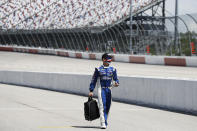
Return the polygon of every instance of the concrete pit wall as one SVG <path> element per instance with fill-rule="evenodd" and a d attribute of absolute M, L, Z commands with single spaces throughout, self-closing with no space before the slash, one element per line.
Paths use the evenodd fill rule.
<path fill-rule="evenodd" d="M 197 80 L 169 79 L 159 78 L 137 77 L 132 77 L 120 76 L 120 85 L 118 88 L 114 88 L 112 92 L 113 96 L 113 99 L 119 101 L 123 102 L 136 104 L 165 109 L 178 111 L 191 113 L 197 115 Z M 69 74 L 51 73 L 31 72 L 9 71 L 0 71 L 0 83 L 11 84 L 31 87 L 51 90 L 81 95 L 88 95 L 89 90 L 88 90 L 91 77 L 90 75 L 76 74 Z M 98 94 L 96 89 L 94 94 Z"/>

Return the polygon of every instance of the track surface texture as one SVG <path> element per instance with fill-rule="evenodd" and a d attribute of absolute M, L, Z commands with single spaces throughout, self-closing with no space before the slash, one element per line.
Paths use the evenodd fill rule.
<path fill-rule="evenodd" d="M 25 87 L 17 86 L 10 85 L 0 84 L 0 130 L 3 131 L 69 131 L 90 131 L 101 130 L 99 127 L 99 119 L 92 122 L 85 121 L 83 113 L 83 103 L 87 101 L 87 97 L 78 96 L 69 94 L 50 91 Z M 142 107 L 126 104 L 115 102 L 113 102 L 110 113 L 109 121 L 109 125 L 106 131 L 197 131 L 197 117 L 183 114 Z"/>
<path fill-rule="evenodd" d="M 25 53 L 5 52 L 0 52 L 0 70 L 17 71 L 24 71 L 43 72 L 47 72 L 52 73 L 50 72 L 61 73 L 68 73 L 89 74 L 93 74 L 94 69 L 102 64 L 102 62 L 97 60 L 78 59 L 74 58 L 61 57 L 57 56 L 41 55 L 29 54 Z M 162 78 L 188 79 L 193 79 L 197 80 L 197 68 L 195 67 L 184 67 L 172 66 L 156 65 L 136 64 L 132 63 L 128 63 L 112 62 L 112 64 L 111 65 L 117 68 L 118 74 L 120 76 L 134 76 Z"/>

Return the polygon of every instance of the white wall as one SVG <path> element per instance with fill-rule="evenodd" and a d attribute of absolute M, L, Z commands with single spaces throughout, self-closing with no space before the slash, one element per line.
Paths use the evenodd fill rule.
<path fill-rule="evenodd" d="M 183 80 L 169 79 L 141 77 L 125 77 L 121 76 L 123 77 L 119 77 L 120 81 L 120 85 L 118 88 L 114 88 L 112 92 L 113 99 L 116 100 L 128 103 L 142 104 L 154 107 L 158 107 L 167 109 L 180 111 L 191 112 L 197 114 L 197 80 Z M 27 86 L 64 92 L 72 93 L 82 95 L 87 95 L 89 90 L 88 90 L 91 79 L 91 75 L 71 74 L 51 73 L 31 72 L 9 71 L 0 71 L 0 83 L 5 83 L 10 84 Z"/>

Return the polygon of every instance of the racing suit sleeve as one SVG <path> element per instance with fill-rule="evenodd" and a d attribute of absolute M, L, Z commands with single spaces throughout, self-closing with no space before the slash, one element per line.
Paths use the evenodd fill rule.
<path fill-rule="evenodd" d="M 99 72 L 97 68 L 96 67 L 93 75 L 92 78 L 89 89 L 90 92 L 93 92 L 96 85 L 97 80 L 99 75 Z"/>
<path fill-rule="evenodd" d="M 119 81 L 117 77 L 117 73 L 116 69 L 114 69 L 113 74 L 113 80 L 117 83 L 119 84 Z"/>

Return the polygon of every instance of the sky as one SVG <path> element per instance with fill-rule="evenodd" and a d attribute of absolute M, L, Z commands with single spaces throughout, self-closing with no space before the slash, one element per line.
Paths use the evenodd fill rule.
<path fill-rule="evenodd" d="M 193 13 L 197 13 L 197 0 L 178 0 L 179 10 L 178 9 L 179 15 L 187 14 L 188 12 L 189 14 Z M 174 14 L 175 10 L 175 1 L 177 0 L 166 0 L 166 10 L 167 10 Z"/>
<path fill-rule="evenodd" d="M 184 15 L 187 14 L 192 14 L 192 15 L 197 21 L 197 0 L 178 0 L 178 7 L 179 5 L 178 15 L 182 18 L 183 18 L 188 27 L 190 31 L 194 31 L 197 32 L 197 27 L 196 23 L 189 17 Z M 173 14 L 170 14 L 166 12 L 166 16 L 173 16 L 175 13 L 175 1 L 177 0 L 166 0 L 166 11 L 168 11 Z M 184 24 L 180 19 L 179 21 L 179 25 L 178 23 L 179 29 L 179 31 L 182 32 L 186 32 L 187 30 L 186 26 Z M 171 29 L 173 32 L 174 26 L 174 25 L 170 24 L 172 23 L 168 21 L 167 23 L 166 21 L 167 26 L 171 27 L 170 29 L 169 27 L 169 31 Z"/>

